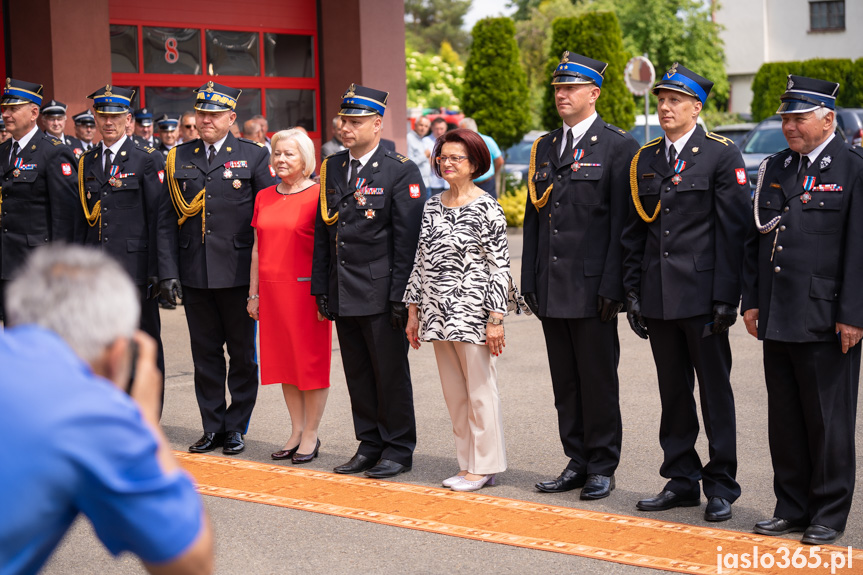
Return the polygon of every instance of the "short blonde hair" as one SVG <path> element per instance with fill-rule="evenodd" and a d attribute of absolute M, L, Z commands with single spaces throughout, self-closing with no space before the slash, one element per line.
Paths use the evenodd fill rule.
<path fill-rule="evenodd" d="M 316 163 L 313 143 L 306 133 L 298 129 L 294 128 L 277 132 L 271 137 L 271 147 L 274 152 L 277 145 L 281 140 L 294 140 L 298 147 L 303 164 L 303 175 L 309 177 L 314 171 L 316 167 Z M 272 165 L 273 159 L 273 155 L 271 152 L 270 162 Z"/>

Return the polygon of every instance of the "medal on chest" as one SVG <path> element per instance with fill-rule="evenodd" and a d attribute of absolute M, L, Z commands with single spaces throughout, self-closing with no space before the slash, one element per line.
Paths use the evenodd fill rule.
<path fill-rule="evenodd" d="M 583 149 L 576 148 L 573 152 L 573 157 L 574 161 L 572 165 L 572 170 L 577 172 L 581 165 L 579 162 L 583 157 L 585 153 Z"/>
<path fill-rule="evenodd" d="M 233 175 L 232 171 L 229 169 L 225 169 L 223 173 L 223 179 L 230 179 Z"/>
<path fill-rule="evenodd" d="M 816 179 L 814 176 L 805 176 L 803 182 L 803 186 L 804 192 L 800 198 L 802 203 L 805 204 L 809 202 L 812 198 L 810 192 L 814 186 Z"/>
<path fill-rule="evenodd" d="M 108 182 L 112 187 L 117 188 L 121 187 L 122 183 L 121 179 L 116 176 L 119 172 L 119 166 L 112 165 L 110 168 L 110 176 Z"/>
<path fill-rule="evenodd" d="M 354 197 L 356 201 L 358 206 L 362 207 L 366 205 L 367 204 L 367 200 L 365 196 L 362 192 L 358 190 L 354 193 Z"/>
<path fill-rule="evenodd" d="M 370 220 L 375 218 L 375 210 L 371 209 L 367 209 L 366 211 L 365 209 L 365 217 Z"/>
<path fill-rule="evenodd" d="M 686 165 L 685 161 L 678 159 L 675 162 L 674 168 L 675 174 L 672 178 L 672 182 L 675 186 L 679 184 L 682 180 L 681 172 L 685 169 Z"/>

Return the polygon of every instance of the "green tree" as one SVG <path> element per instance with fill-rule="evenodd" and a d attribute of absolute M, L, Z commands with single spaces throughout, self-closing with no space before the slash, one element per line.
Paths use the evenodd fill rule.
<path fill-rule="evenodd" d="M 837 105 L 844 107 L 855 107 L 856 99 L 852 86 L 853 63 L 851 59 L 828 59 L 816 58 L 803 61 L 801 67 L 801 75 L 812 78 L 816 78 L 827 81 L 840 83 L 840 87 L 837 98 Z"/>
<path fill-rule="evenodd" d="M 625 129 L 631 128 L 635 118 L 635 102 L 625 85 L 623 78 L 627 57 L 623 47 L 621 32 L 616 16 L 610 12 L 590 12 L 579 17 L 569 18 L 558 18 L 553 22 L 551 49 L 545 68 L 546 78 L 550 78 L 565 49 L 608 63 L 602 85 L 602 93 L 596 104 L 597 111 L 605 121 Z M 554 88 L 549 82 L 546 87 L 546 94 L 543 100 L 543 125 L 545 129 L 552 129 L 560 125 L 560 119 L 555 106 Z"/>
<path fill-rule="evenodd" d="M 478 22 L 473 28 L 471 50 L 466 66 L 462 100 L 464 113 L 474 118 L 483 133 L 492 137 L 503 150 L 521 140 L 528 128 L 529 113 L 527 104 L 528 96 L 526 76 L 520 64 L 519 52 L 515 37 L 515 27 L 511 18 L 487 18 Z"/>
<path fill-rule="evenodd" d="M 405 18 L 406 44 L 413 50 L 429 53 L 437 53 L 440 49 L 443 42 L 448 41 L 458 54 L 465 55 L 470 36 L 463 28 L 464 18 L 471 6 L 471 0 L 405 0 L 404 4 Z"/>
<path fill-rule="evenodd" d="M 595 0 L 592 5 L 594 9 L 612 9 L 618 16 L 623 33 L 624 45 L 629 54 L 646 54 L 654 65 L 658 75 L 669 69 L 674 62 L 678 62 L 715 83 L 707 102 L 707 108 L 720 109 L 726 108 L 730 91 L 725 69 L 723 45 L 719 35 L 720 27 L 712 18 L 713 4 L 707 4 L 701 0 Z"/>
<path fill-rule="evenodd" d="M 751 109 L 753 120 L 757 122 L 775 114 L 780 102 L 780 97 L 785 91 L 787 84 L 787 75 L 792 74 L 800 74 L 802 63 L 795 61 L 790 62 L 780 62 L 766 63 L 761 66 L 755 76 L 751 86 L 753 94 Z"/>

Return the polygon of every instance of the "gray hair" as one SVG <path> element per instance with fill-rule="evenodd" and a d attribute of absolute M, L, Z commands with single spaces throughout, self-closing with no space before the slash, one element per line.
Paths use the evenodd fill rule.
<path fill-rule="evenodd" d="M 834 114 L 832 125 L 833 130 L 835 131 L 837 126 L 837 116 L 834 110 L 822 106 L 814 110 L 815 118 L 821 120 L 825 118 L 827 114 L 833 112 Z"/>
<path fill-rule="evenodd" d="M 459 128 L 467 129 L 478 133 L 478 129 L 476 121 L 472 118 L 466 116 L 459 124 Z"/>
<path fill-rule="evenodd" d="M 289 141 L 292 140 L 296 142 L 303 164 L 303 176 L 308 177 L 314 172 L 316 165 L 314 145 L 304 130 L 293 128 L 286 130 L 282 130 L 274 134 L 271 139 L 271 145 L 273 152 L 271 154 L 270 161 L 271 165 L 273 161 L 273 154 L 278 143 L 283 140 Z"/>
<path fill-rule="evenodd" d="M 94 249 L 59 244 L 36 249 L 7 288 L 6 295 L 7 320 L 9 325 L 35 324 L 52 331 L 61 337 L 83 361 L 92 362 L 116 339 L 133 335 L 139 325 L 140 311 L 140 293 L 118 262 Z"/>

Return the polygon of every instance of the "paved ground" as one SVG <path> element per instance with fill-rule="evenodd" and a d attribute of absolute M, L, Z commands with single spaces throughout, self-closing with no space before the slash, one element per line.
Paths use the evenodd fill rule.
<path fill-rule="evenodd" d="M 557 554 L 479 542 L 305 512 L 209 497 L 205 500 L 217 534 L 217 570 L 219 574 L 333 573 L 581 573 L 638 574 L 654 571 Z M 507 348 L 498 361 L 509 465 L 498 486 L 485 490 L 486 494 L 621 514 L 649 516 L 634 509 L 636 500 L 659 492 L 665 481 L 657 474 L 661 459 L 658 435 L 660 406 L 649 344 L 635 337 L 621 315 L 621 403 L 624 430 L 622 460 L 617 473 L 617 488 L 607 500 L 584 503 L 574 494 L 542 494 L 532 487 L 536 481 L 555 477 L 566 464 L 559 442 L 543 337 L 539 321 L 529 316 L 507 318 Z M 766 394 L 763 382 L 760 344 L 738 322 L 730 331 L 734 358 L 732 377 L 737 406 L 739 473 L 743 494 L 734 507 L 734 517 L 720 527 L 748 532 L 756 521 L 771 517 L 774 503 L 766 430 Z M 399 481 L 434 486 L 457 469 L 449 419 L 441 392 L 431 344 L 410 353 L 419 438 L 412 472 L 399 477 Z M 175 448 L 184 450 L 200 436 L 201 426 L 193 390 L 188 335 L 182 308 L 162 312 L 168 375 L 163 426 Z M 334 338 L 331 393 L 321 428 L 322 453 L 308 468 L 326 471 L 347 460 L 355 450 L 349 402 L 337 343 Z M 139 563 L 128 556 L 115 561 L 96 541 L 87 522 L 79 520 L 44 572 L 49 574 L 142 573 Z M 242 458 L 270 463 L 269 453 L 281 449 L 289 433 L 289 417 L 278 387 L 262 387 Z M 863 500 L 859 483 L 847 531 L 840 544 L 863 548 Z M 648 515 L 673 521 L 703 526 L 703 506 Z M 521 236 L 517 231 L 509 235 L 515 278 L 520 277 Z M 706 441 L 701 437 L 698 451 L 706 458 Z M 863 445 L 863 433 L 857 431 L 857 445 Z M 847 465 L 859 466 L 860 457 Z"/>

